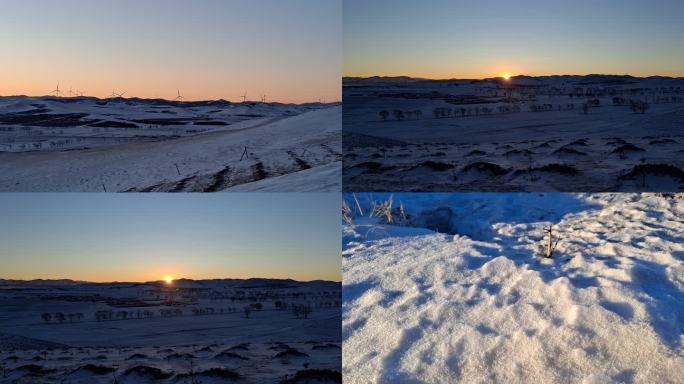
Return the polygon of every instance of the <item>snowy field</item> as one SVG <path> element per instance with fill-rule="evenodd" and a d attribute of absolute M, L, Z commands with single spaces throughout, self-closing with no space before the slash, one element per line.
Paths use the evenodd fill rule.
<path fill-rule="evenodd" d="M 357 194 L 362 216 L 351 194 L 344 195 L 349 207 L 343 232 L 343 374 L 347 383 L 422 383 L 682 383 L 684 367 L 684 195 L 636 194 L 486 193 L 409 194 L 394 194 L 391 210 L 380 204 L 389 200 L 389 194 Z M 552 257 L 544 258 L 550 224 L 552 228 Z M 384 216 L 368 217 L 373 203 Z M 388 225 L 388 211 L 394 224 Z"/>
<path fill-rule="evenodd" d="M 315 379 L 322 383 L 341 382 L 341 356 L 340 323 L 341 288 L 339 283 L 319 281 L 304 283 L 287 280 L 250 279 L 246 280 L 179 280 L 170 285 L 163 283 L 87 283 L 67 281 L 0 281 L 0 383 L 171 383 L 278 382 L 307 383 Z"/>
<path fill-rule="evenodd" d="M 591 75 L 587 76 L 519 77 L 478 80 L 421 80 L 406 78 L 345 78 L 343 87 L 344 97 L 344 190 L 351 191 L 554 191 L 577 192 L 612 191 L 684 191 L 684 79 L 656 77 L 644 78 Z"/>
<path fill-rule="evenodd" d="M 332 104 L 231 103 L 226 101 L 184 102 L 138 99 L 73 97 L 67 98 L 17 96 L 0 98 L 0 181 L 0 191 L 90 191 L 211 192 L 227 190 L 234 186 L 265 180 L 284 175 L 295 175 L 306 170 L 311 183 L 306 186 L 307 190 L 326 191 L 340 191 L 340 172 L 329 172 L 331 166 L 341 170 L 341 106 Z M 301 190 L 301 185 L 281 181 L 272 189 L 284 192 Z"/>

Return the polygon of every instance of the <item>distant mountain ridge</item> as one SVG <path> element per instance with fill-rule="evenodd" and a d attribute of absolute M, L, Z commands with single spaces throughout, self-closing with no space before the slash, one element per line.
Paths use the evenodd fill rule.
<path fill-rule="evenodd" d="M 654 76 L 642 77 L 638 77 L 630 75 L 598 74 L 589 74 L 587 75 L 549 75 L 537 76 L 521 75 L 513 76 L 505 82 L 513 84 L 535 82 L 541 83 L 563 81 L 591 84 L 619 83 L 652 80 L 677 81 L 684 81 L 684 77 Z M 368 77 L 343 77 L 343 84 L 358 83 L 366 84 L 381 83 L 401 83 L 434 82 L 463 81 L 475 82 L 479 81 L 488 82 L 500 82 L 505 80 L 501 77 L 496 77 L 480 79 L 459 79 L 455 78 L 445 79 L 431 79 L 406 76 L 372 76 Z"/>
<path fill-rule="evenodd" d="M 324 280 L 298 281 L 293 279 L 250 278 L 244 279 L 234 279 L 230 278 L 222 279 L 206 279 L 198 280 L 182 278 L 173 281 L 173 284 L 180 287 L 205 286 L 207 287 L 219 285 L 226 285 L 236 287 L 250 288 L 261 287 L 280 287 L 310 285 L 340 284 L 339 282 Z M 164 280 L 141 282 L 128 282 L 124 281 L 104 282 L 96 282 L 80 281 L 68 279 L 36 279 L 30 280 L 0 279 L 0 286 L 8 286 L 12 285 L 16 286 L 41 285 L 57 286 L 90 285 L 154 285 L 165 284 Z"/>
<path fill-rule="evenodd" d="M 155 106 L 164 106 L 169 107 L 173 106 L 192 107 L 202 107 L 206 106 L 219 107 L 224 107 L 233 105 L 252 106 L 260 105 L 285 106 L 304 106 L 327 105 L 333 105 L 338 103 L 332 103 L 310 102 L 297 104 L 293 103 L 269 102 L 248 101 L 244 102 L 232 102 L 224 99 L 193 101 L 179 101 L 156 98 L 146 98 L 132 97 L 128 98 L 120 97 L 116 97 L 100 98 L 91 96 L 58 97 L 49 95 L 43 96 L 13 95 L 9 96 L 0 96 L 0 100 L 4 99 L 21 98 L 26 98 L 65 103 L 63 104 L 77 103 L 85 101 L 104 103 L 115 102 L 134 103 Z"/>

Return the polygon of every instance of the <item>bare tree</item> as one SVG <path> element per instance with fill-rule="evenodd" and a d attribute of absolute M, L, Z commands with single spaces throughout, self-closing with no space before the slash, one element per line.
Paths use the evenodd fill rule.
<path fill-rule="evenodd" d="M 303 306 L 303 309 L 302 307 L 301 312 L 304 318 L 307 319 L 310 314 L 311 314 L 312 310 L 311 306 L 310 306 L 306 305 L 308 306 Z"/>
<path fill-rule="evenodd" d="M 59 322 L 61 323 L 65 321 L 66 319 L 65 315 L 61 312 L 57 312 L 56 314 L 55 312 L 55 319 Z"/>
<path fill-rule="evenodd" d="M 630 107 L 633 112 L 644 114 L 649 107 L 649 104 L 645 101 L 639 100 L 635 100 L 637 101 L 631 101 L 630 103 Z"/>
<path fill-rule="evenodd" d="M 399 110 L 395 110 L 394 109 L 393 114 L 396 120 L 400 121 L 401 120 L 404 118 L 404 114 L 403 111 Z"/>

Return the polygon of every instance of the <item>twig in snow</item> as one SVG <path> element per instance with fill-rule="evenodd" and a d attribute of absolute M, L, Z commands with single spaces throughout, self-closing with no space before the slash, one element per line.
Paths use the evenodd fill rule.
<path fill-rule="evenodd" d="M 561 238 L 559 237 L 556 238 L 555 242 L 553 242 L 553 225 L 550 224 L 548 228 L 545 229 L 545 231 L 548 235 L 547 244 L 544 248 L 544 257 L 549 258 L 551 258 L 553 255 Z"/>
<path fill-rule="evenodd" d="M 404 203 L 400 201 L 399 210 L 399 212 L 403 221 L 404 222 L 408 221 L 408 216 L 405 211 L 403 204 Z"/>
<path fill-rule="evenodd" d="M 373 202 L 373 207 L 371 217 L 376 216 L 384 216 L 386 219 L 388 224 L 394 223 L 394 219 L 392 210 L 393 200 L 393 195 L 391 195 L 387 201 L 379 203 Z"/>
<path fill-rule="evenodd" d="M 364 214 L 363 209 L 362 209 L 360 204 L 355 193 L 352 193 L 352 195 L 355 201 L 357 209 L 358 209 L 360 215 L 363 216 Z"/>
<path fill-rule="evenodd" d="M 352 224 L 353 218 L 353 213 L 346 200 L 342 200 L 342 216 L 344 221 L 348 224 Z"/>

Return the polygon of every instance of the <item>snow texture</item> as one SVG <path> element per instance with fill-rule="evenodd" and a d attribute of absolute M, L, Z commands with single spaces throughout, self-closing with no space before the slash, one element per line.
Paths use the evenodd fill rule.
<path fill-rule="evenodd" d="M 437 383 L 452 382 L 475 383 L 682 383 L 684 369 L 684 196 L 645 194 L 474 193 L 434 194 L 394 194 L 395 207 L 402 203 L 409 216 L 401 225 L 387 225 L 377 218 L 367 218 L 370 201 L 388 200 L 389 194 L 357 195 L 366 214 L 362 218 L 357 211 L 354 223 L 343 226 L 343 374 L 347 383 Z M 542 248 L 546 241 L 543 229 L 553 223 L 554 235 L 561 238 L 553 258 L 542 258 Z M 344 197 L 354 207 L 352 194 Z"/>

